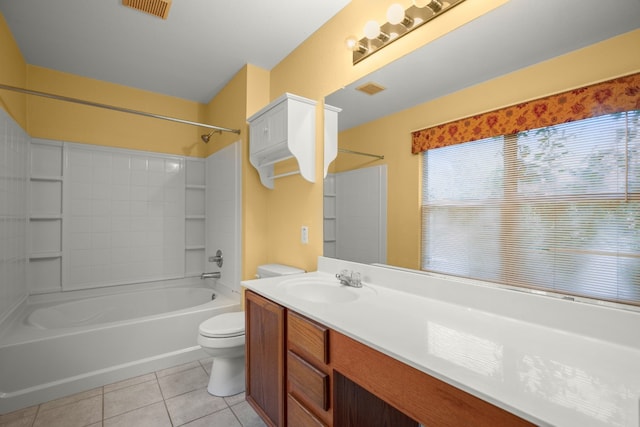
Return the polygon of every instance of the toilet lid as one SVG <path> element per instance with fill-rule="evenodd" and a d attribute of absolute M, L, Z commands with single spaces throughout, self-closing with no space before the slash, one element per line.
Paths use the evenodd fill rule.
<path fill-rule="evenodd" d="M 233 312 L 217 315 L 201 323 L 199 327 L 199 333 L 204 336 L 209 337 L 232 337 L 242 335 L 245 333 L 245 319 L 244 312 Z"/>

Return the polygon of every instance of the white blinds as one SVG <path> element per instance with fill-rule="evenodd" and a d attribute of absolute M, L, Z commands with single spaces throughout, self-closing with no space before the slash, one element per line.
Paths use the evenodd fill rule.
<path fill-rule="evenodd" d="M 640 111 L 619 113 L 426 151 L 423 164 L 422 241 L 422 269 L 502 283 L 543 289 L 563 293 L 640 305 Z"/>

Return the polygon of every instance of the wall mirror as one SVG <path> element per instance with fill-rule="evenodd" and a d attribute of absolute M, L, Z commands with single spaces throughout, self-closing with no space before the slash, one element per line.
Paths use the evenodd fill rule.
<path fill-rule="evenodd" d="M 597 0 L 569 0 L 554 3 L 552 8 L 533 0 L 511 0 L 505 4 L 339 90 L 325 97 L 325 103 L 343 109 L 339 115 L 339 148 L 386 157 L 381 159 L 341 151 L 329 172 L 343 173 L 359 169 L 386 165 L 386 215 L 379 215 L 386 225 L 386 237 L 376 240 L 384 247 L 376 253 L 385 258 L 361 257 L 355 244 L 347 251 L 335 243 L 340 241 L 338 209 L 331 205 L 341 202 L 330 196 L 325 198 L 326 236 L 325 255 L 362 262 L 379 262 L 410 268 L 419 268 L 420 231 L 418 222 L 414 231 L 408 229 L 407 212 L 416 212 L 419 199 L 418 181 L 413 188 L 407 180 L 419 180 L 419 173 L 407 174 L 407 170 L 414 171 L 419 163 L 410 152 L 410 132 L 423 127 L 429 120 L 402 120 L 404 113 L 413 107 L 472 86 L 636 29 L 638 16 L 636 0 L 621 0 L 613 7 L 605 7 Z M 352 215 L 351 234 L 341 239 L 349 241 L 365 239 L 364 233 L 372 233 L 369 227 L 358 227 L 358 215 Z M 372 137 L 353 138 L 354 134 L 367 135 L 366 127 L 391 117 L 392 121 Z M 355 194 L 366 194 L 372 182 L 362 178 L 361 189 L 350 187 L 350 201 L 354 202 Z M 371 96 L 357 89 L 372 83 L 385 89 Z M 326 192 L 339 194 L 333 181 L 328 183 Z M 332 227 L 330 222 L 332 213 L 336 218 Z M 365 202 L 353 204 L 355 210 Z M 571 73 L 571 69 L 558 71 Z M 374 186 L 382 188 L 377 181 Z"/>

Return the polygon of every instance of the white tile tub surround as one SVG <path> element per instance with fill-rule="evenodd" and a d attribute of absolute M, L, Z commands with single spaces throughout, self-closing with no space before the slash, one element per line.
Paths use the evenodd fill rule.
<path fill-rule="evenodd" d="M 26 272 L 27 256 L 26 250 L 27 234 L 27 172 L 29 135 L 0 107 L 0 321 L 28 295 Z"/>
<path fill-rule="evenodd" d="M 185 270 L 185 161 L 182 157 L 69 143 L 65 143 L 65 157 L 63 203 L 64 240 L 63 271 L 63 289 L 77 289 L 183 277 Z"/>
<path fill-rule="evenodd" d="M 221 271 L 221 277 L 217 282 L 237 293 L 240 293 L 241 269 L 241 181 L 241 142 L 236 142 L 215 153 L 206 160 L 206 238 L 207 260 L 205 264 L 206 271 Z M 222 267 L 218 267 L 214 262 L 208 262 L 208 258 L 215 255 L 217 249 L 222 250 L 224 261 Z"/>
<path fill-rule="evenodd" d="M 273 278 L 242 282 L 246 287 L 299 312 L 407 364 L 542 426 L 639 426 L 640 419 L 640 310 L 569 300 L 514 290 L 486 283 L 387 267 L 368 265 L 320 257 L 317 272 L 304 274 L 332 280 L 336 272 L 346 269 L 360 272 L 364 283 L 373 291 L 355 301 L 344 304 L 321 304 L 294 298 L 279 283 L 290 278 Z"/>

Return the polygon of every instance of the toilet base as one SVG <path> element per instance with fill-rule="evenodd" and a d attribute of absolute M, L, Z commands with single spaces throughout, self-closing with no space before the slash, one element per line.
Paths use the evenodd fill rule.
<path fill-rule="evenodd" d="M 240 357 L 228 358 L 215 357 L 213 361 L 210 378 L 207 390 L 210 394 L 219 397 L 225 397 L 234 395 L 245 391 L 245 371 L 244 356 Z"/>

